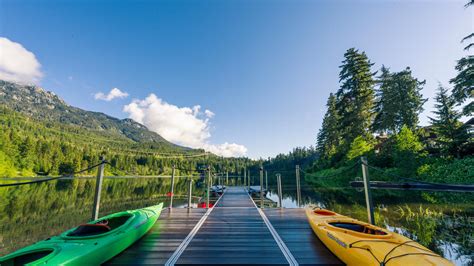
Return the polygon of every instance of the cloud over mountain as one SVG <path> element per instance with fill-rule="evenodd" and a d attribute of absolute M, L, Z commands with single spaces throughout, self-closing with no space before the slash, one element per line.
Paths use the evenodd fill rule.
<path fill-rule="evenodd" d="M 94 97 L 97 101 L 98 100 L 110 101 L 117 98 L 125 98 L 129 96 L 129 94 L 125 92 L 124 92 L 117 88 L 112 88 L 108 94 L 105 94 L 102 92 L 95 93 Z"/>
<path fill-rule="evenodd" d="M 209 110 L 205 110 L 204 113 L 200 111 L 201 106 L 197 105 L 192 107 L 179 107 L 168 103 L 159 98 L 155 94 L 151 94 L 143 100 L 134 99 L 130 104 L 124 106 L 123 111 L 127 113 L 130 118 L 146 126 L 151 130 L 159 134 L 169 141 L 175 143 L 193 148 L 201 148 L 219 155 L 228 157 L 235 156 L 242 156 L 246 154 L 247 148 L 241 145 L 233 143 L 227 143 L 216 145 L 209 143 L 211 135 L 209 125 L 209 119 L 213 117 L 214 113 Z"/>
<path fill-rule="evenodd" d="M 14 42 L 4 37 L 0 37 L 0 79 L 15 82 L 26 84 L 35 84 L 39 82 L 43 75 L 40 64 L 33 53 L 25 48 L 19 43 Z"/>

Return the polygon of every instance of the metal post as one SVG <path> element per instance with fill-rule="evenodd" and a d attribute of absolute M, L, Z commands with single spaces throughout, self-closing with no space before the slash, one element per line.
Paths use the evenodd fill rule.
<path fill-rule="evenodd" d="M 192 200 L 192 186 L 193 180 L 191 177 L 189 180 L 188 195 L 188 208 L 191 208 Z"/>
<path fill-rule="evenodd" d="M 263 183 L 263 166 L 260 166 L 260 208 L 263 209 L 264 207 L 264 195 L 263 188 L 264 190 Z"/>
<path fill-rule="evenodd" d="M 248 176 L 247 174 L 248 180 L 248 189 L 250 192 L 251 181 L 250 170 L 248 170 Z"/>
<path fill-rule="evenodd" d="M 174 194 L 174 185 L 175 179 L 174 181 L 175 177 L 175 168 L 176 168 L 174 164 L 172 167 L 171 183 L 170 194 L 170 203 L 169 208 L 172 209 Z"/>
<path fill-rule="evenodd" d="M 297 196 L 297 206 L 300 207 L 301 197 L 300 179 L 300 170 L 299 165 L 296 165 L 296 180 Z"/>
<path fill-rule="evenodd" d="M 265 188 L 268 192 L 268 171 L 265 171 L 265 182 L 266 180 L 265 184 L 266 184 Z"/>
<path fill-rule="evenodd" d="M 246 172 L 247 174 L 246 169 L 245 167 L 244 169 L 244 184 L 243 182 L 244 187 L 247 186 L 247 177 Z"/>
<path fill-rule="evenodd" d="M 226 186 L 230 185 L 229 184 L 228 181 L 229 183 L 228 176 L 228 171 L 226 171 Z"/>
<path fill-rule="evenodd" d="M 94 201 L 93 206 L 92 216 L 92 220 L 97 220 L 98 218 L 100 205 L 100 201 L 102 185 L 103 181 L 104 169 L 106 161 L 105 162 L 105 157 L 101 156 L 100 159 L 102 163 L 99 165 L 97 173 L 96 185 Z"/>
<path fill-rule="evenodd" d="M 278 201 L 279 204 L 278 204 L 281 209 L 282 207 L 282 194 L 281 179 L 281 175 L 279 174 L 275 175 L 277 176 L 277 182 L 278 198 L 279 198 Z"/>
<path fill-rule="evenodd" d="M 368 222 L 374 225 L 375 225 L 375 220 L 374 211 L 371 194 L 370 181 L 367 164 L 367 161 L 365 157 L 361 157 L 361 162 L 362 172 L 364 184 L 364 188 L 366 203 L 368 218 Z"/>
<path fill-rule="evenodd" d="M 208 169 L 208 174 L 207 189 L 207 204 L 206 208 L 209 208 L 210 197 L 209 193 L 210 195 L 210 191 L 211 175 L 210 166 L 209 164 L 207 171 Z"/>

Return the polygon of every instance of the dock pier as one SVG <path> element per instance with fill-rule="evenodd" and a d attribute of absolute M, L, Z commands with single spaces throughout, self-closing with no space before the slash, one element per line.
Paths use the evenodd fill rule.
<path fill-rule="evenodd" d="M 344 265 L 341 261 L 327 249 L 315 235 L 307 221 L 304 209 L 283 209 L 277 208 L 259 209 L 255 203 L 243 187 L 228 187 L 223 195 L 219 198 L 214 207 L 207 209 L 170 209 L 164 210 L 155 225 L 148 234 L 126 250 L 105 264 L 108 265 L 190 265 L 230 264 L 271 265 Z"/>

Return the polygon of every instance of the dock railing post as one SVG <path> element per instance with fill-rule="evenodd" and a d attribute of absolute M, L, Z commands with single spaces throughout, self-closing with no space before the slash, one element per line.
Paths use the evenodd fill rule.
<path fill-rule="evenodd" d="M 276 175 L 277 179 L 277 183 L 278 197 L 278 205 L 281 209 L 282 207 L 282 194 L 281 179 L 281 175 L 279 174 Z"/>
<path fill-rule="evenodd" d="M 190 209 L 192 204 L 192 187 L 193 179 L 191 178 L 189 178 L 188 194 L 188 209 Z"/>
<path fill-rule="evenodd" d="M 264 207 L 264 195 L 263 188 L 264 190 L 263 181 L 263 166 L 260 166 L 260 208 L 263 209 Z"/>
<path fill-rule="evenodd" d="M 210 189 L 211 177 L 210 164 L 207 169 L 208 173 L 207 184 L 207 200 L 206 204 L 207 202 L 206 208 L 209 208 L 210 196 Z"/>
<path fill-rule="evenodd" d="M 97 220 L 99 215 L 100 204 L 100 200 L 102 187 L 104 173 L 104 169 L 106 161 L 104 156 L 100 156 L 101 163 L 98 168 L 97 174 L 96 185 L 94 200 L 92 214 L 92 220 Z"/>
<path fill-rule="evenodd" d="M 299 165 L 296 165 L 296 181 L 297 197 L 297 206 L 300 207 L 301 198 L 301 194 L 300 179 L 300 170 Z"/>
<path fill-rule="evenodd" d="M 267 191 L 268 193 L 268 171 L 265 171 L 265 188 Z"/>
<path fill-rule="evenodd" d="M 364 188 L 366 203 L 368 218 L 368 222 L 371 224 L 375 225 L 375 221 L 373 204 L 372 200 L 370 184 L 370 180 L 368 170 L 367 163 L 368 165 L 367 160 L 365 157 L 361 157 L 361 162 L 362 172 L 364 184 Z"/>
<path fill-rule="evenodd" d="M 248 172 L 248 176 L 247 174 L 248 180 L 248 191 L 250 191 L 251 182 L 250 171 L 249 169 Z"/>
<path fill-rule="evenodd" d="M 243 182 L 244 180 L 243 185 L 245 188 L 247 185 L 247 173 L 246 175 L 247 171 L 246 173 L 246 168 L 244 168 L 244 179 Z"/>
<path fill-rule="evenodd" d="M 170 203 L 169 208 L 172 209 L 174 195 L 174 191 L 175 175 L 175 168 L 176 168 L 174 164 L 172 167 L 171 183 L 170 192 Z"/>

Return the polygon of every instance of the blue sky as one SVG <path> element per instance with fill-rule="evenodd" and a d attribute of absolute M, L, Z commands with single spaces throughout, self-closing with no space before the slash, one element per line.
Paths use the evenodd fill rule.
<path fill-rule="evenodd" d="M 365 51 L 374 64 L 374 71 L 383 64 L 395 71 L 410 66 L 416 78 L 427 80 L 423 95 L 432 97 L 439 81 L 446 85 L 455 74 L 454 62 L 465 54 L 459 41 L 474 30 L 473 8 L 465 10 L 463 1 L 310 1 L 256 0 L 196 1 L 19 1 L 1 0 L 0 5 L 0 35 L 32 52 L 41 66 L 42 77 L 38 82 L 41 86 L 58 94 L 72 105 L 122 118 L 132 116 L 158 132 L 177 126 L 176 131 L 164 133 L 182 144 L 217 146 L 227 142 L 245 146 L 249 157 L 265 157 L 288 151 L 296 146 L 313 145 L 324 114 L 327 95 L 338 90 L 338 68 L 345 50 L 352 47 Z M 130 96 L 106 101 L 94 99 L 96 92 L 108 93 L 112 88 L 118 88 Z M 174 124 L 166 119 L 172 117 L 176 111 L 183 119 Z M 135 111 L 124 112 L 124 105 L 131 107 L 132 99 L 138 99 L 133 106 Z M 424 106 L 428 112 L 433 104 L 431 100 Z M 197 113 L 191 109 L 196 105 L 202 106 Z M 154 100 L 146 99 L 152 92 L 156 96 Z M 212 111 L 215 115 L 204 115 L 206 109 Z M 163 108 L 165 117 L 158 118 Z M 189 139 L 196 135 L 197 143 Z M 186 140 L 178 139 L 184 133 Z M 421 121 L 426 124 L 425 113 Z"/>

